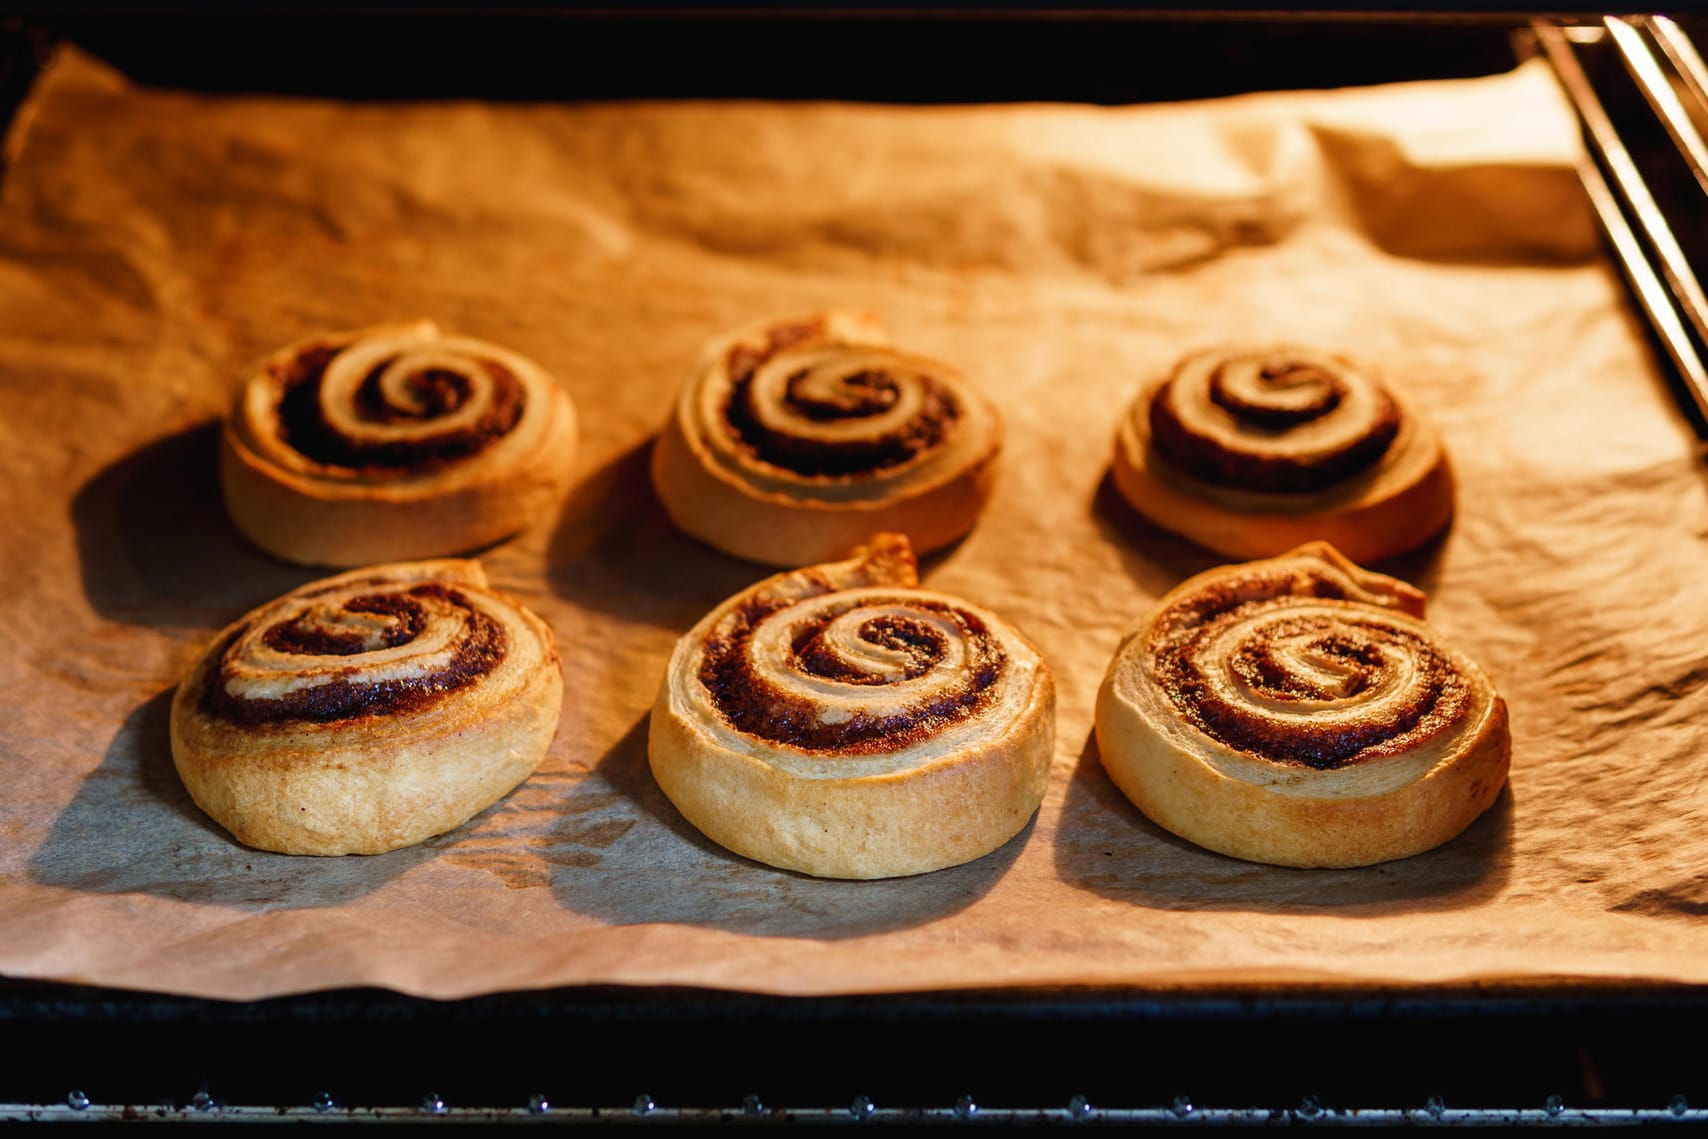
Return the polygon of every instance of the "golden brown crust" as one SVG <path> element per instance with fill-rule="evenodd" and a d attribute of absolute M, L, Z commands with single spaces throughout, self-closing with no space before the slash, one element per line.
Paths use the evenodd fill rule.
<path fill-rule="evenodd" d="M 1358 563 L 1377 561 L 1417 548 L 1445 529 L 1453 513 L 1454 487 L 1450 464 L 1436 432 L 1400 392 L 1348 357 L 1289 346 L 1224 347 L 1185 357 L 1167 377 L 1147 385 L 1126 413 L 1118 431 L 1112 474 L 1116 486 L 1135 508 L 1158 525 L 1226 556 L 1243 559 L 1271 557 L 1310 540 L 1325 540 Z M 1300 408 L 1303 392 L 1320 383 L 1338 385 L 1341 393 L 1321 408 Z M 1157 435 L 1158 414 L 1166 410 L 1166 437 Z M 1223 380 L 1246 398 L 1221 396 Z"/>
<path fill-rule="evenodd" d="M 653 451 L 654 487 L 675 524 L 690 535 L 737 556 L 774 565 L 793 566 L 833 561 L 880 529 L 907 533 L 920 553 L 959 539 L 973 526 L 993 488 L 1002 429 L 995 408 L 950 366 L 891 349 L 876 318 L 867 313 L 835 310 L 805 316 L 765 321 L 716 339 L 704 350 L 693 379 L 684 387 Z"/>
<path fill-rule="evenodd" d="M 1421 853 L 1453 838 L 1493 803 L 1506 779 L 1511 745 L 1505 704 L 1481 669 L 1441 641 L 1422 620 L 1423 595 L 1401 582 L 1362 570 L 1324 543 L 1311 543 L 1276 559 L 1220 568 L 1195 577 L 1169 593 L 1116 653 L 1098 696 L 1095 727 L 1102 762 L 1116 784 L 1153 822 L 1207 849 L 1254 861 L 1300 867 L 1360 866 Z"/>
<path fill-rule="evenodd" d="M 715 842 L 760 862 L 823 877 L 869 879 L 921 873 L 969 861 L 996 849 L 1023 829 L 1043 798 L 1054 745 L 1054 688 L 1049 668 L 1028 642 L 998 617 L 952 596 L 917 588 L 911 552 L 899 536 L 880 535 L 848 561 L 780 574 L 728 599 L 681 639 L 673 655 L 651 717 L 648 754 L 655 779 L 685 817 Z"/>
<path fill-rule="evenodd" d="M 562 670 L 550 629 L 529 611 L 490 589 L 478 562 L 451 560 L 370 567 L 313 582 L 258 608 L 221 632 L 178 687 L 171 709 L 171 742 L 176 769 L 197 805 L 246 845 L 291 854 L 374 854 L 406 846 L 455 828 L 502 797 L 539 767 L 555 732 L 562 701 Z"/>
<path fill-rule="evenodd" d="M 220 476 L 229 513 L 240 530 L 263 549 L 286 560 L 312 565 L 351 566 L 444 555 L 475 548 L 508 536 L 546 515 L 566 490 L 574 457 L 577 415 L 566 391 L 532 361 L 498 346 L 467 338 L 444 337 L 432 323 L 416 322 L 312 337 L 275 352 L 260 362 L 242 385 L 224 422 Z"/>

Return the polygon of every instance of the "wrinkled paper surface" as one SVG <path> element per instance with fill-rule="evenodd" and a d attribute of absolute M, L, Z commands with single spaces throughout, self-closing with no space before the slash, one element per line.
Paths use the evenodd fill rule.
<path fill-rule="evenodd" d="M 1704 477 L 1695 446 L 1601 250 L 1574 174 L 1576 131 L 1546 72 L 1323 94 L 1283 94 L 1163 107 L 892 107 L 804 103 L 384 104 L 190 95 L 140 89 L 68 51 L 19 117 L 0 201 L 0 565 L 4 572 L 0 737 L 0 973 L 238 999 L 364 984 L 441 997 L 577 983 L 689 984 L 787 995 L 1078 984 L 1143 987 L 1326 983 L 1406 987 L 1483 982 L 1708 981 L 1708 556 Z M 924 565 L 926 583 L 1002 612 L 1040 645 L 1058 679 L 1058 751 L 1044 807 L 1022 836 L 977 863 L 917 878 L 863 883 L 817 881 L 747 862 L 710 844 L 679 817 L 647 773 L 646 718 L 673 641 L 718 601 L 767 573 L 675 534 L 648 489 L 647 448 L 704 339 L 748 320 L 836 305 L 878 309 L 901 347 L 952 361 L 993 394 L 1008 422 L 999 490 L 972 536 Z M 563 723 L 540 774 L 459 831 L 374 858 L 302 859 L 243 849 L 196 810 L 173 774 L 166 731 L 171 689 L 216 629 L 248 609 L 316 576 L 251 549 L 224 518 L 215 476 L 215 421 L 247 362 L 311 332 L 417 317 L 524 351 L 562 379 L 582 411 L 576 487 L 560 514 L 482 555 L 492 577 L 555 628 L 567 668 Z M 1140 522 L 1105 481 L 1117 418 L 1141 383 L 1188 350 L 1233 338 L 1300 340 L 1366 355 L 1407 385 L 1444 433 L 1459 475 L 1459 515 L 1444 541 L 1387 568 L 1430 591 L 1432 622 L 1491 673 L 1510 704 L 1515 742 L 1509 790 L 1465 835 L 1431 854 L 1363 870 L 1303 872 L 1245 864 L 1196 849 L 1148 824 L 1103 775 L 1092 736 L 1093 697 L 1118 640 L 1163 591 L 1219 559 Z"/>

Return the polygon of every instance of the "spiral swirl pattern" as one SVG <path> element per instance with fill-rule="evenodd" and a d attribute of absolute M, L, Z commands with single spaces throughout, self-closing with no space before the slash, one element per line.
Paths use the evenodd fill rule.
<path fill-rule="evenodd" d="M 329 723 L 417 710 L 490 676 L 511 649 L 505 624 L 517 624 L 517 613 L 494 595 L 444 580 L 413 580 L 407 576 L 363 576 L 285 596 L 230 633 L 209 661 L 202 706 L 208 714 L 239 724 Z"/>
<path fill-rule="evenodd" d="M 1368 370 L 1344 357 L 1292 347 L 1216 351 L 1186 358 L 1149 402 L 1149 428 L 1160 455 L 1195 477 L 1218 485 L 1254 491 L 1289 493 L 1320 491 L 1371 468 L 1391 446 L 1400 428 L 1400 412 L 1391 395 Z"/>
<path fill-rule="evenodd" d="M 432 323 L 418 322 L 310 338 L 266 358 L 243 386 L 226 424 L 222 473 L 233 520 L 260 545 L 290 560 L 319 564 L 361 564 L 448 553 L 493 541 L 523 527 L 566 487 L 577 429 L 573 404 L 555 380 L 523 356 L 482 340 L 443 336 Z"/>
<path fill-rule="evenodd" d="M 1121 419 L 1112 469 L 1113 483 L 1134 508 L 1160 526 L 1233 559 L 1272 557 L 1310 541 L 1326 541 L 1359 562 L 1382 560 L 1416 548 L 1440 533 L 1451 521 L 1454 505 L 1453 474 L 1438 435 L 1401 394 L 1364 365 L 1342 355 L 1285 346 L 1217 348 L 1187 356 L 1165 377 L 1146 386 Z"/>
<path fill-rule="evenodd" d="M 1291 865 L 1360 865 L 1415 853 L 1454 836 L 1491 803 L 1504 781 L 1510 749 L 1504 704 L 1483 672 L 1423 623 L 1423 595 L 1398 580 L 1360 569 L 1326 544 L 1316 542 L 1277 558 L 1209 571 L 1174 589 L 1116 655 L 1098 698 L 1097 729 L 1102 761 L 1118 785 L 1152 820 L 1200 845 L 1253 860 Z"/>
<path fill-rule="evenodd" d="M 526 409 L 529 395 L 520 376 L 491 353 L 472 349 L 471 343 L 405 335 L 367 337 L 329 355 L 325 347 L 299 355 L 284 377 L 279 413 L 284 441 L 309 459 L 329 466 L 407 470 L 433 469 L 473 454 L 513 431 Z"/>
<path fill-rule="evenodd" d="M 699 675 L 719 714 L 737 731 L 829 757 L 895 750 L 974 715 L 999 689 L 1009 657 L 982 617 L 960 604 L 923 594 L 871 590 L 839 593 L 777 608 L 740 608 L 707 648 Z"/>
<path fill-rule="evenodd" d="M 882 535 L 852 560 L 779 574 L 724 602 L 678 643 L 651 721 L 649 754 L 660 785 L 688 818 L 722 845 L 771 864 L 832 877 L 879 877 L 938 868 L 985 854 L 1021 829 L 1041 800 L 1053 745 L 1053 685 L 1048 668 L 1027 641 L 998 617 L 959 598 L 917 587 L 912 554 L 903 538 Z"/>
<path fill-rule="evenodd" d="M 1176 632 L 1155 644 L 1150 666 L 1156 686 L 1188 721 L 1213 738 L 1244 753 L 1279 764 L 1332 769 L 1404 753 L 1451 729 L 1467 711 L 1471 699 L 1467 680 L 1413 620 L 1347 599 L 1342 582 L 1319 572 L 1290 582 L 1304 594 L 1283 593 L 1261 600 L 1239 601 L 1240 591 L 1213 605 L 1187 601 L 1194 614 L 1189 622 L 1169 613 L 1159 620 L 1159 628 L 1175 623 Z"/>
<path fill-rule="evenodd" d="M 895 350 L 869 314 L 838 310 L 754 326 L 712 343 L 682 395 L 655 456 L 654 480 L 672 517 L 681 528 L 728 551 L 763 561 L 794 565 L 838 558 L 877 528 L 905 530 L 921 550 L 946 544 L 970 529 L 989 492 L 1002 431 L 996 409 L 948 364 Z"/>
<path fill-rule="evenodd" d="M 551 632 L 536 616 L 489 588 L 477 562 L 439 561 L 372 567 L 309 584 L 253 611 L 222 632 L 179 688 L 172 711 L 173 753 L 181 776 L 198 804 L 244 843 L 289 853 L 369 853 L 396 848 L 452 828 L 503 795 L 537 767 L 555 729 L 562 690 L 561 669 Z"/>
<path fill-rule="evenodd" d="M 844 346 L 812 349 L 786 349 L 735 375 L 723 417 L 751 458 L 801 476 L 879 477 L 883 472 L 905 465 L 938 447 L 964 414 L 962 400 L 933 364 L 886 349 Z"/>
<path fill-rule="evenodd" d="M 436 474 L 491 450 L 524 450 L 550 422 L 559 392 L 554 382 L 535 365 L 507 349 L 473 339 L 444 337 L 432 323 L 421 322 L 305 341 L 270 358 L 246 388 L 241 405 L 255 441 L 281 461 L 294 466 L 322 468 L 325 477 L 357 482 Z"/>
<path fill-rule="evenodd" d="M 774 323 L 729 345 L 702 376 L 696 407 L 707 448 L 725 470 L 742 474 L 764 490 L 827 501 L 869 501 L 949 469 L 994 446 L 996 426 L 989 405 L 948 365 L 895 351 L 882 343 L 882 335 L 851 316 L 832 315 Z"/>

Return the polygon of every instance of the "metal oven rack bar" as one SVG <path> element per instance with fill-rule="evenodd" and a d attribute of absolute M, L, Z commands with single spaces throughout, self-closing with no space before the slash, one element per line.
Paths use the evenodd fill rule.
<path fill-rule="evenodd" d="M 1537 988 L 1418 993 L 1274 990 L 1150 994 L 1067 990 L 788 999 L 695 990 L 576 989 L 435 1003 L 372 990 L 326 993 L 245 1004 L 0 981 L 0 1045 L 11 1059 L 0 1073 L 0 1124 L 103 1122 L 346 1125 L 541 1124 L 668 1128 L 681 1126 L 1136 1127 L 1300 1125 L 1390 1130 L 1418 1127 L 1700 1127 L 1708 1122 L 1708 1075 L 1696 1050 L 1676 1044 L 1699 1037 L 1708 995 L 1667 987 L 1560 990 Z"/>
<path fill-rule="evenodd" d="M 1684 26 L 1667 16 L 1606 16 L 1594 22 L 1536 21 L 1533 37 L 1578 115 L 1590 154 L 1579 173 L 1615 258 L 1661 350 L 1674 369 L 1682 400 L 1693 410 L 1699 431 L 1708 423 L 1708 303 L 1698 268 L 1708 256 L 1702 217 L 1708 202 L 1708 71 Z"/>

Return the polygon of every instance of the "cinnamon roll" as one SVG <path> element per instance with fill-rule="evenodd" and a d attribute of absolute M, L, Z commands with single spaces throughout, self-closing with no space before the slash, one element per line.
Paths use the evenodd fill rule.
<path fill-rule="evenodd" d="M 649 758 L 657 783 L 687 819 L 719 845 L 770 865 L 823 877 L 867 879 L 916 874 L 970 861 L 996 849 L 1024 828 L 1043 798 L 1054 742 L 1054 689 L 1050 669 L 1027 640 L 997 615 L 954 596 L 918 588 L 914 557 L 905 537 L 881 533 L 849 560 L 787 572 L 763 581 L 720 604 L 676 645 L 650 721 Z"/>
<path fill-rule="evenodd" d="M 245 845 L 291 854 L 373 854 L 410 845 L 458 826 L 524 781 L 541 763 L 556 730 L 564 687 L 552 631 L 535 615 L 490 588 L 477 561 L 444 560 L 370 567 L 310 583 L 250 612 L 218 635 L 178 688 L 171 708 L 171 746 L 178 773 L 198 806 Z"/>
<path fill-rule="evenodd" d="M 567 488 L 575 448 L 577 415 L 566 391 L 536 364 L 515 352 L 477 340 L 444 336 L 428 321 L 312 337 L 264 358 L 241 387 L 222 430 L 221 476 L 228 510 L 239 530 L 269 553 L 302 564 L 353 566 L 462 552 L 504 538 L 544 515 Z"/>
<path fill-rule="evenodd" d="M 1188 356 L 1165 378 L 1148 386 L 1132 405 L 1119 428 L 1113 470 L 1114 484 L 1137 510 L 1162 527 L 1224 555 L 1244 559 L 1273 556 L 1309 540 L 1326 540 L 1357 562 L 1378 561 L 1416 548 L 1443 530 L 1451 519 L 1454 494 L 1450 467 L 1438 435 L 1399 392 L 1367 366 L 1342 355 L 1289 346 L 1218 348 Z"/>
<path fill-rule="evenodd" d="M 1275 559 L 1224 567 L 1196 576 L 1165 596 L 1143 624 L 1121 644 L 1101 687 L 1094 722 L 1102 762 L 1116 784 L 1153 822 L 1201 846 L 1247 860 L 1299 867 L 1359 866 L 1421 853 L 1453 838 L 1494 802 L 1507 776 L 1510 746 L 1506 705 L 1478 666 L 1442 641 L 1423 620 L 1424 595 L 1404 582 L 1359 568 L 1326 543 L 1310 543 Z"/>
<path fill-rule="evenodd" d="M 876 317 L 856 311 L 830 312 L 760 323 L 716 340 L 704 351 L 693 378 L 683 389 L 653 452 L 652 477 L 661 501 L 679 529 L 728 553 L 768 564 L 794 566 L 834 560 L 879 529 L 906 532 L 920 553 L 944 546 L 969 531 L 991 493 L 1002 433 L 995 407 L 949 365 L 892 349 Z"/>

